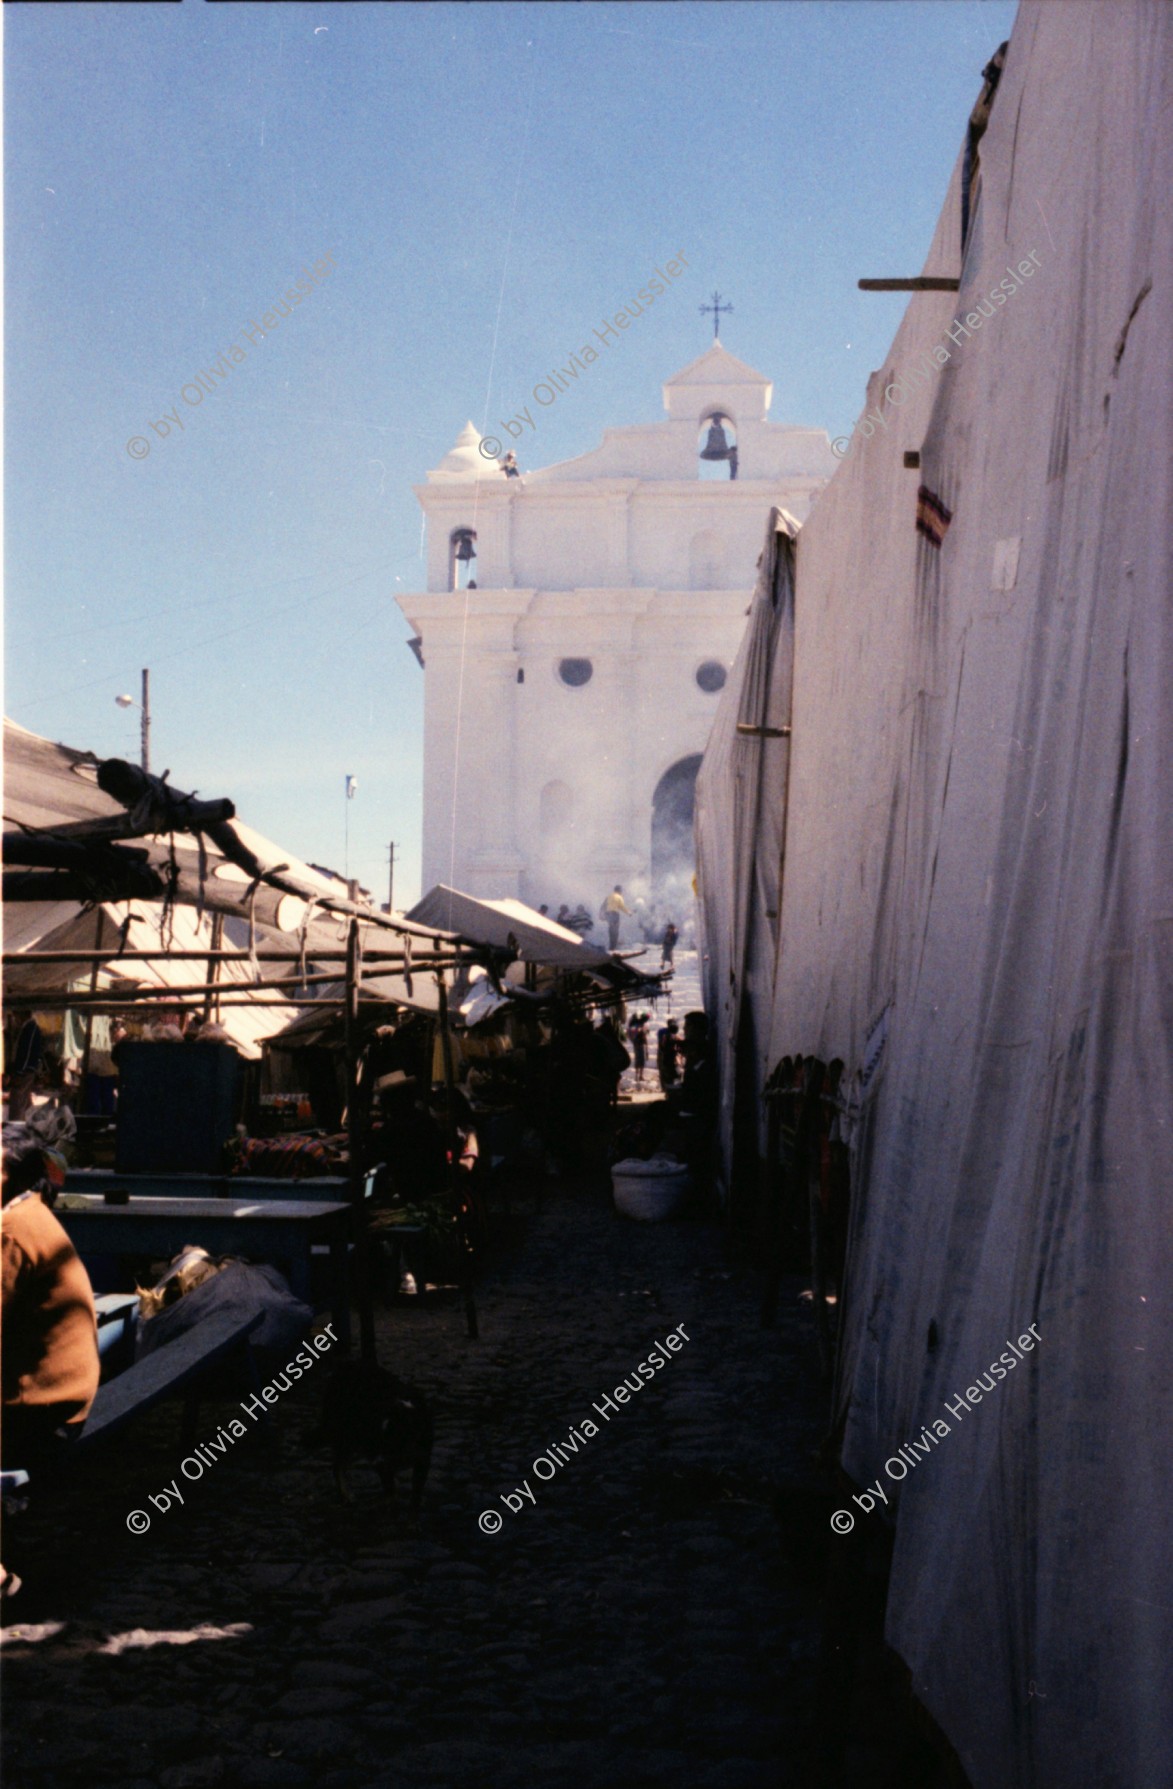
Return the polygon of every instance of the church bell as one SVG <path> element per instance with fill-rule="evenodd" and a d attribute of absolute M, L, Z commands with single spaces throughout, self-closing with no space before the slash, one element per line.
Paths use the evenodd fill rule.
<path fill-rule="evenodd" d="M 477 557 L 473 543 L 473 537 L 471 533 L 463 533 L 459 536 L 455 554 L 456 561 L 469 562 Z"/>
<path fill-rule="evenodd" d="M 706 444 L 699 457 L 707 461 L 721 461 L 728 460 L 731 454 L 722 425 L 719 421 L 715 420 L 710 423 Z"/>

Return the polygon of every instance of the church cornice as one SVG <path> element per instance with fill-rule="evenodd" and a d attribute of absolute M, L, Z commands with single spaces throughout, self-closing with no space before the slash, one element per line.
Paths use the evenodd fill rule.
<path fill-rule="evenodd" d="M 759 478 L 739 476 L 736 481 L 631 477 L 622 479 L 544 481 L 526 486 L 524 481 L 513 481 L 523 487 L 500 496 L 495 492 L 491 502 L 498 507 L 504 502 L 557 502 L 558 506 L 595 503 L 606 497 L 642 499 L 655 496 L 694 497 L 729 507 L 749 501 L 758 508 L 764 493 L 768 495 L 784 487 L 818 488 L 829 478 L 832 467 L 826 472 L 784 471 Z M 472 485 L 464 486 L 415 488 L 425 508 L 439 508 L 442 502 L 465 510 L 475 503 L 483 514 L 490 506 Z"/>
<path fill-rule="evenodd" d="M 568 622 L 587 632 L 612 619 L 635 621 L 647 616 L 672 616 L 683 622 L 737 623 L 739 629 L 751 594 L 747 585 L 701 590 L 640 586 L 612 587 L 593 585 L 564 590 L 536 588 L 474 591 L 466 605 L 466 591 L 396 595 L 397 604 L 430 653 L 447 648 L 459 652 L 472 645 L 479 651 L 507 652 L 515 648 L 515 628 L 523 619 L 528 628 L 564 630 Z"/>

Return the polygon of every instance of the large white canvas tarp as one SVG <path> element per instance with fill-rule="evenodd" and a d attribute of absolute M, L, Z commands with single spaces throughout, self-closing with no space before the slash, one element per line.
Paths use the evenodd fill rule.
<path fill-rule="evenodd" d="M 960 162 L 923 271 L 961 277 L 960 291 L 915 294 L 866 405 L 883 419 L 863 429 L 798 539 L 791 762 L 770 1060 L 800 1052 L 874 1065 L 854 1139 L 852 1233 L 839 1387 L 846 1469 L 862 1485 L 879 1480 L 897 1525 L 887 1632 L 978 1789 L 1166 1789 L 1173 1780 L 1173 1431 L 1167 1407 L 1173 1368 L 1173 811 L 1167 789 L 1173 754 L 1173 7 L 1024 0 L 980 152 L 980 193 L 962 261 Z M 1033 1323 L 1042 1339 L 1023 1359 L 1006 1353 Z"/>
<path fill-rule="evenodd" d="M 770 512 L 747 629 L 719 705 L 698 778 L 696 794 L 697 901 L 704 1003 L 718 1052 L 722 1180 L 727 1194 L 731 1191 L 735 1108 L 739 1095 L 738 1068 L 749 1077 L 748 1098 L 761 1111 L 755 1097 L 766 1076 L 786 806 L 794 626 L 793 565 L 797 522 L 777 507 Z"/>
<path fill-rule="evenodd" d="M 189 907 L 177 904 L 165 917 L 161 904 L 106 902 L 93 909 L 70 903 L 16 903 L 5 913 L 4 946 L 8 952 L 85 951 L 101 949 L 158 952 L 151 960 L 104 963 L 95 985 L 111 992 L 112 998 L 131 987 L 180 988 L 202 983 L 208 974 L 206 962 L 175 959 L 173 952 L 213 949 L 212 920 Z M 243 1055 L 258 1060 L 262 1042 L 297 1016 L 297 1003 L 280 1004 L 280 991 L 265 991 L 257 995 L 255 1004 L 224 1006 L 217 1020 Z M 11 965 L 5 970 L 5 989 L 10 994 L 59 994 L 90 986 L 89 966 L 83 962 Z M 222 994 L 238 998 L 249 993 L 254 975 L 247 963 L 227 962 L 219 966 Z M 177 997 L 176 1006 L 202 1006 L 202 998 Z M 144 1003 L 140 1016 L 150 1019 L 150 1007 Z"/>
<path fill-rule="evenodd" d="M 185 833 L 141 840 L 157 866 L 175 865 L 179 872 L 175 903 L 137 899 L 130 902 L 6 901 L 0 925 L 6 954 L 60 950 L 103 949 L 158 952 L 150 961 L 114 963 L 103 968 L 99 985 L 117 989 L 119 982 L 164 987 L 194 986 L 204 980 L 208 965 L 174 960 L 172 951 L 212 949 L 212 922 L 200 906 L 225 913 L 225 949 L 301 943 L 311 965 L 316 950 L 336 954 L 347 942 L 349 919 L 328 910 L 328 902 L 346 897 L 346 883 L 295 858 L 236 818 L 227 825 L 254 865 L 281 877 L 283 888 L 258 890 L 253 875 L 208 844 L 202 862 L 196 839 Z M 34 832 L 122 815 L 123 807 L 97 785 L 98 761 L 92 754 L 46 740 L 4 719 L 4 827 Z M 220 966 L 221 991 L 235 1003 L 219 1007 L 219 1021 L 245 1056 L 260 1057 L 262 1043 L 297 1020 L 298 1004 L 280 1002 L 281 990 L 256 990 L 255 1000 L 243 1005 L 261 971 L 246 963 L 227 961 Z M 433 974 L 419 965 L 410 982 L 396 972 L 364 978 L 363 997 L 393 1001 L 419 1011 L 434 1012 L 439 999 Z M 87 975 L 87 964 L 12 964 L 5 971 L 5 990 L 11 993 L 64 994 Z M 372 924 L 362 927 L 367 951 L 399 944 L 398 932 Z M 446 941 L 430 929 L 399 918 L 395 925 L 418 940 L 423 950 Z M 270 923 L 251 927 L 252 901 L 259 891 Z M 342 999 L 344 983 L 320 987 L 313 997 Z M 202 997 L 185 996 L 177 1004 L 203 1006 Z"/>

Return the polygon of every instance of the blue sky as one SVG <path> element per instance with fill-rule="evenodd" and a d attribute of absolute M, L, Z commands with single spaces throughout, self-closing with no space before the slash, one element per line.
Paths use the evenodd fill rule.
<path fill-rule="evenodd" d="M 661 419 L 660 383 L 705 349 L 712 324 L 697 313 L 716 285 L 734 306 L 721 339 L 776 383 L 772 418 L 848 434 L 906 301 L 857 292 L 858 277 L 920 270 L 985 63 L 1014 21 L 1008 0 L 717 4 L 219 4 L 6 6 L 6 712 L 35 731 L 106 754 L 137 755 L 137 713 L 114 705 L 152 667 L 152 761 L 180 786 L 233 797 L 243 818 L 301 856 L 341 868 L 349 820 L 349 868 L 385 899 L 387 840 L 398 840 L 397 903 L 418 893 L 423 681 L 393 594 L 423 587 L 420 512 L 413 491 L 469 418 L 488 433 L 666 258 L 681 252 L 690 271 L 525 434 L 523 465 L 539 466 L 590 450 L 605 427 Z M 333 267 L 259 343 L 242 332 L 327 252 Z M 218 361 L 225 372 L 195 409 L 180 389 Z M 186 426 L 163 437 L 149 427 L 174 407 Z M 347 810 L 344 775 L 360 784 Z"/>

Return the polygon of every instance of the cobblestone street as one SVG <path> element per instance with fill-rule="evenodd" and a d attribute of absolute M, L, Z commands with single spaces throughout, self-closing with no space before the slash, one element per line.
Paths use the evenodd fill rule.
<path fill-rule="evenodd" d="M 541 1204 L 516 1208 L 479 1287 L 480 1341 L 469 1342 L 458 1301 L 406 1301 L 377 1315 L 380 1360 L 434 1398 L 438 1437 L 420 1523 L 389 1507 L 373 1471 L 352 1469 L 353 1505 L 339 1502 L 326 1457 L 305 1454 L 302 1439 L 316 1420 L 322 1387 L 308 1374 L 275 1407 L 272 1451 L 251 1434 L 192 1484 L 181 1477 L 178 1408 L 157 1410 L 49 1508 L 33 1506 L 9 1525 L 5 1555 L 26 1586 L 6 1607 L 7 1773 L 23 1789 L 116 1779 L 128 1789 L 191 1789 L 219 1783 L 280 1789 L 474 1784 L 493 1789 L 549 1784 L 747 1789 L 797 1782 L 817 1669 L 819 1606 L 787 1566 L 771 1504 L 772 1486 L 809 1477 L 822 1407 L 810 1326 L 790 1280 L 777 1329 L 759 1328 L 756 1276 L 726 1263 L 719 1226 L 698 1221 L 642 1226 L 615 1217 L 605 1189 L 550 1181 Z M 605 1420 L 593 1409 L 678 1325 L 689 1340 L 644 1389 Z M 126 1515 L 175 1479 L 186 1496 L 137 1537 L 127 1532 Z M 589 1417 L 599 1429 L 543 1483 L 532 1463 Z M 236 1407 L 221 1401 L 201 1407 L 198 1434 L 211 1437 Z M 527 1481 L 535 1496 L 514 1513 L 501 1498 Z M 485 1510 L 503 1517 L 495 1535 L 477 1527 Z"/>

